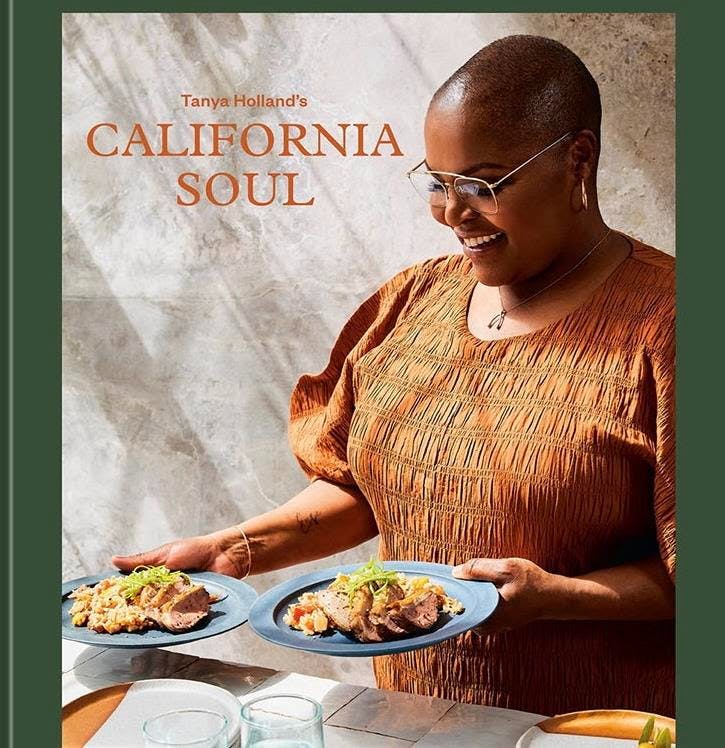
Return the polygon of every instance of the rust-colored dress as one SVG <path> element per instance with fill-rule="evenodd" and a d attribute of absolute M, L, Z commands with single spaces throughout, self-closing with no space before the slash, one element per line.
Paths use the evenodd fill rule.
<path fill-rule="evenodd" d="M 633 251 L 581 308 L 537 332 L 495 341 L 480 341 L 468 331 L 466 310 L 476 281 L 470 263 L 462 254 L 429 260 L 401 272 L 361 305 L 342 330 L 326 369 L 319 375 L 301 377 L 291 397 L 290 441 L 306 475 L 359 487 L 373 509 L 380 535 L 380 558 L 459 564 L 473 557 L 524 557 L 550 572 L 574 576 L 659 553 L 674 581 L 675 553 L 674 476 L 674 259 L 632 239 Z M 379 687 L 549 714 L 596 708 L 628 708 L 674 715 L 674 622 L 543 621 L 484 638 L 468 634 L 426 649 L 373 660 Z"/>

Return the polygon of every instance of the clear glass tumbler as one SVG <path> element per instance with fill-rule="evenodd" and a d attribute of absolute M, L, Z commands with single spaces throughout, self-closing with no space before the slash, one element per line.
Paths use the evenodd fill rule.
<path fill-rule="evenodd" d="M 144 743 L 147 748 L 174 747 L 205 748 L 228 748 L 228 722 L 227 717 L 214 711 L 199 709 L 184 709 L 171 711 L 157 715 L 147 720 L 143 726 Z"/>
<path fill-rule="evenodd" d="M 242 748 L 324 748 L 322 717 L 322 708 L 319 703 L 307 697 L 289 694 L 279 694 L 259 697 L 249 701 L 242 708 L 241 714 L 242 728 Z"/>

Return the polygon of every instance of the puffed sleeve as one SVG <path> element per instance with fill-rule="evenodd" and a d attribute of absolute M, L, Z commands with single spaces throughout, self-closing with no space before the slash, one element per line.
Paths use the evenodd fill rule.
<path fill-rule="evenodd" d="M 657 402 L 656 417 L 656 434 L 654 488 L 654 509 L 658 544 L 661 557 L 673 582 L 675 578 L 676 554 L 675 467 L 675 358 L 674 319 L 667 335 L 667 344 L 654 354 L 652 362 Z"/>
<path fill-rule="evenodd" d="M 362 356 L 380 344 L 395 326 L 403 314 L 423 265 L 419 264 L 402 271 L 381 287 L 358 308 L 344 326 L 333 348 L 326 368 L 318 375 L 303 375 L 296 384 L 291 397 L 288 435 L 291 448 L 302 469 L 311 480 L 323 478 L 342 485 L 356 485 L 347 462 L 347 443 L 350 423 L 355 407 L 352 379 L 353 365 Z"/>

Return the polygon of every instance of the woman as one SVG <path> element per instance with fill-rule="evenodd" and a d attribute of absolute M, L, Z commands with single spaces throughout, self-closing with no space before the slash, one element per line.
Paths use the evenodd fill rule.
<path fill-rule="evenodd" d="M 622 707 L 668 714 L 674 713 L 674 632 L 673 258 L 607 227 L 598 209 L 596 181 L 601 113 L 597 85 L 581 61 L 560 43 L 539 37 L 517 36 L 498 40 L 475 55 L 434 94 L 425 122 L 426 160 L 409 174 L 435 219 L 454 230 L 463 253 L 427 261 L 401 272 L 365 302 L 343 328 L 324 373 L 301 377 L 292 396 L 290 437 L 297 459 L 313 483 L 284 506 L 220 532 L 170 543 L 148 553 L 113 559 L 122 570 L 143 563 L 212 570 L 237 576 L 264 572 L 335 553 L 380 534 L 380 558 L 432 561 L 456 565 L 456 576 L 493 581 L 502 596 L 498 610 L 479 630 L 424 650 L 374 660 L 378 686 L 548 714 L 584 709 Z"/>

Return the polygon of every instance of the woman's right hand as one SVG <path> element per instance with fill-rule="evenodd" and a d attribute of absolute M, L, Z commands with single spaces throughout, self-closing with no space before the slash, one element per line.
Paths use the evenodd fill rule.
<path fill-rule="evenodd" d="M 219 532 L 172 541 L 152 550 L 126 556 L 117 555 L 112 557 L 112 563 L 121 570 L 130 572 L 139 565 L 154 566 L 164 565 L 171 570 L 206 570 L 239 578 L 247 572 L 246 559 L 240 558 L 238 543 L 232 542 L 239 539 L 239 533 L 234 533 L 231 528 Z"/>
<path fill-rule="evenodd" d="M 376 535 L 378 531 L 374 515 L 365 497 L 356 487 L 344 486 L 319 479 L 312 482 L 296 496 L 275 509 L 248 519 L 242 523 L 208 534 L 177 540 L 142 553 L 112 557 L 113 564 L 123 571 L 131 571 L 138 565 L 163 565 L 172 570 L 207 570 L 239 578 L 252 574 L 261 574 L 331 555 L 354 547 Z"/>

